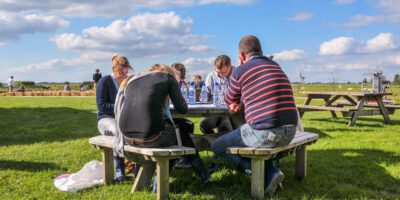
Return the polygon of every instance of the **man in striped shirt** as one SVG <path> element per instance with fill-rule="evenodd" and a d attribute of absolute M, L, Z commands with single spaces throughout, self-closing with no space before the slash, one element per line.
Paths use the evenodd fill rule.
<path fill-rule="evenodd" d="M 236 68 L 231 77 L 229 88 L 225 96 L 225 100 L 231 111 L 236 112 L 244 109 L 246 123 L 239 128 L 215 140 L 212 145 L 212 149 L 216 156 L 225 159 L 237 169 L 247 174 L 251 174 L 251 163 L 250 159 L 239 156 L 226 153 L 226 149 L 233 146 L 252 147 L 277 147 L 289 144 L 294 137 L 296 131 L 297 117 L 297 111 L 291 86 L 289 79 L 278 64 L 267 57 L 263 56 L 259 38 L 249 35 L 242 38 L 239 44 L 239 58 L 240 66 Z M 266 169 L 265 178 L 265 194 L 272 195 L 275 191 L 277 187 L 284 179 L 284 174 L 273 164 L 271 160 L 267 160 L 265 165 Z"/>

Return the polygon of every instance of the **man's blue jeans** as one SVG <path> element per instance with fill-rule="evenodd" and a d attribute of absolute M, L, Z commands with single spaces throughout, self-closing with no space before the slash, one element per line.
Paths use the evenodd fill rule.
<path fill-rule="evenodd" d="M 238 170 L 247 174 L 251 173 L 251 161 L 249 158 L 245 158 L 238 155 L 230 154 L 226 153 L 227 148 L 232 147 L 275 147 L 284 146 L 290 143 L 294 137 L 296 130 L 296 125 L 287 125 L 269 129 L 265 130 L 255 130 L 251 128 L 248 124 L 245 124 L 240 127 L 234 130 L 229 133 L 218 138 L 212 143 L 212 150 L 217 157 L 224 159 L 234 168 Z"/>

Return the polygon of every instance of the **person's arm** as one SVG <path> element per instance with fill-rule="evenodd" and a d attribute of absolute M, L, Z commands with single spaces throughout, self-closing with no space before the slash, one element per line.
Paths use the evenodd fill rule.
<path fill-rule="evenodd" d="M 241 95 L 241 87 L 239 82 L 238 79 L 237 73 L 234 72 L 230 78 L 230 84 L 227 91 L 225 95 L 225 101 L 228 106 L 232 111 L 236 112 L 242 109 L 242 106 L 240 102 Z"/>
<path fill-rule="evenodd" d="M 181 93 L 178 82 L 176 80 L 173 76 L 169 75 L 167 75 L 168 79 L 169 89 L 169 94 L 170 98 L 175 110 L 179 113 L 184 114 L 187 112 L 188 106 L 186 102 Z"/>
<path fill-rule="evenodd" d="M 109 85 L 107 83 L 107 78 L 104 78 L 99 81 L 96 92 L 96 99 L 98 110 L 102 112 L 109 113 L 113 113 L 114 111 L 114 103 L 108 102 L 108 98 L 110 91 Z"/>
<path fill-rule="evenodd" d="M 205 85 L 207 89 L 207 94 L 208 100 L 211 100 L 212 98 L 212 92 L 214 85 L 214 83 L 212 77 L 212 73 L 214 72 L 212 72 L 208 74 L 206 78 Z"/>

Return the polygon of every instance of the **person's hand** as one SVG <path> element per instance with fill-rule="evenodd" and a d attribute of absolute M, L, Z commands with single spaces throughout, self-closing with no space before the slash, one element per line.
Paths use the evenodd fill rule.
<path fill-rule="evenodd" d="M 240 111 L 241 109 L 242 111 L 243 104 L 239 103 L 241 104 L 232 103 L 234 104 L 231 104 L 228 106 L 230 111 L 235 113 L 236 112 Z"/>

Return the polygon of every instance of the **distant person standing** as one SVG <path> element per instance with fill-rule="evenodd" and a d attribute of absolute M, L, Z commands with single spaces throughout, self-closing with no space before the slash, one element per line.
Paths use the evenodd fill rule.
<path fill-rule="evenodd" d="M 93 89 L 96 90 L 97 85 L 99 81 L 102 77 L 102 75 L 99 69 L 96 69 L 94 75 L 93 73 L 93 78 L 94 84 Z"/>
<path fill-rule="evenodd" d="M 197 89 L 201 89 L 202 85 L 203 85 L 204 81 L 202 81 L 202 77 L 199 75 L 195 75 L 193 80 L 194 82 L 195 88 Z"/>
<path fill-rule="evenodd" d="M 64 89 L 62 90 L 67 91 L 71 91 L 71 89 L 69 85 L 69 82 L 66 82 L 64 86 Z"/>
<path fill-rule="evenodd" d="M 13 78 L 15 77 L 11 76 L 7 81 L 8 86 L 9 88 L 9 92 L 13 92 L 14 84 L 14 79 Z"/>

